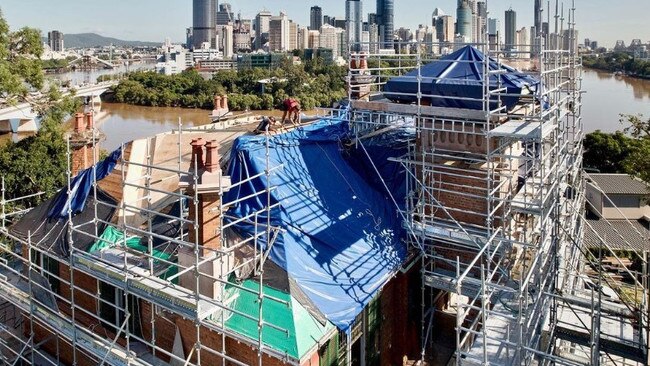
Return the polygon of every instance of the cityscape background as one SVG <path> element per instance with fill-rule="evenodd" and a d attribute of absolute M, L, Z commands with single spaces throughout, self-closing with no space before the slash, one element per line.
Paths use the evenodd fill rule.
<path fill-rule="evenodd" d="M 192 2 L 188 0 L 149 0 L 105 2 L 92 2 L 76 0 L 52 1 L 40 0 L 4 0 L 1 8 L 12 28 L 27 26 L 38 27 L 45 32 L 55 28 L 65 33 L 95 32 L 103 35 L 131 40 L 160 41 L 168 37 L 175 42 L 185 42 L 185 29 L 192 24 Z M 599 41 L 602 46 L 613 47 L 618 39 L 628 42 L 635 38 L 645 40 L 650 39 L 650 29 L 647 25 L 647 16 L 650 12 L 650 1 L 638 0 L 622 0 L 614 2 L 606 0 L 578 0 L 579 10 L 575 15 L 582 35 Z M 266 9 L 275 14 L 284 10 L 290 18 L 300 25 L 308 25 L 311 5 L 320 5 L 324 13 L 342 19 L 345 15 L 345 1 L 321 1 L 301 2 L 292 0 L 230 1 L 234 14 L 241 13 L 243 19 L 253 19 L 258 12 Z M 456 15 L 456 0 L 415 0 L 409 1 L 397 0 L 395 4 L 395 28 L 404 27 L 414 30 L 420 24 L 429 24 L 432 13 L 436 7 L 451 15 Z M 503 26 L 504 12 L 510 7 L 517 12 L 519 27 L 533 25 L 533 1 L 517 1 L 491 0 L 489 4 L 490 17 L 500 18 Z M 376 11 L 376 1 L 364 1 L 364 20 L 368 14 Z M 91 16 L 80 16 L 79 9 L 86 9 L 83 13 Z"/>

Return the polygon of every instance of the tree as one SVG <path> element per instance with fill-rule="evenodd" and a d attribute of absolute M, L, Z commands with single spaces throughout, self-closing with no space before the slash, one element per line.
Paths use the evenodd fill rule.
<path fill-rule="evenodd" d="M 585 168 L 596 169 L 602 173 L 627 173 L 623 162 L 632 152 L 636 147 L 636 141 L 620 131 L 612 134 L 608 133 L 604 133 L 599 130 L 592 133 L 587 134 L 583 142 L 585 151 L 584 154 L 584 164 Z"/>
<path fill-rule="evenodd" d="M 42 88 L 44 80 L 44 75 L 42 71 L 42 61 L 39 59 L 43 52 L 43 48 L 39 31 L 26 27 L 14 32 L 10 31 L 9 27 L 0 10 L 0 98 L 4 98 L 9 103 L 13 103 L 18 99 L 24 98 L 31 88 L 38 90 Z"/>
<path fill-rule="evenodd" d="M 635 139 L 637 144 L 635 149 L 623 160 L 623 165 L 628 173 L 650 183 L 650 119 L 644 120 L 642 115 L 621 115 L 621 122 L 630 124 L 624 131 L 629 134 Z"/>
<path fill-rule="evenodd" d="M 8 141 L 0 145 L 0 171 L 5 181 L 5 197 L 9 199 L 21 197 L 45 191 L 43 196 L 35 197 L 23 203 L 34 205 L 50 197 L 66 183 L 67 149 L 61 124 L 66 116 L 74 112 L 79 106 L 79 101 L 71 98 L 62 98 L 62 94 L 55 86 L 51 86 L 33 106 L 41 119 L 41 129 L 36 135 L 15 143 Z M 44 78 L 40 57 L 42 50 L 39 30 L 23 28 L 15 32 L 11 32 L 0 11 L 0 97 L 10 103 L 23 99 L 30 89 L 40 90 L 43 86 Z"/>

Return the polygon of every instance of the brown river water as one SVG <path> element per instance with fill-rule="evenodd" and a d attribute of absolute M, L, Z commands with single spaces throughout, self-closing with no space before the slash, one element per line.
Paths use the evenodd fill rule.
<path fill-rule="evenodd" d="M 643 114 L 646 118 L 650 118 L 650 80 L 645 80 L 614 76 L 609 73 L 585 70 L 583 78 L 583 88 L 584 92 L 582 113 L 586 132 L 591 132 L 598 129 L 608 132 L 616 131 L 624 127 L 619 121 L 619 114 Z M 179 117 L 186 127 L 210 123 L 209 115 L 210 111 L 204 110 L 176 108 L 130 106 L 125 104 L 103 103 L 102 108 L 102 114 L 98 121 L 98 127 L 108 136 L 101 147 L 110 151 L 118 147 L 125 142 L 177 128 Z M 253 114 L 278 115 L 279 111 L 254 111 Z M 2 135 L 0 141 L 13 138 L 15 140 L 19 136 Z M 80 76 L 75 74 L 73 80 L 77 80 Z"/>

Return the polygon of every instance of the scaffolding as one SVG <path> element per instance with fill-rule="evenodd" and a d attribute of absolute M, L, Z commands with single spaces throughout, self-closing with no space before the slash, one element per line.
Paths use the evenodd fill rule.
<path fill-rule="evenodd" d="M 268 158 L 270 132 L 266 132 L 266 167 L 263 173 L 234 182 L 220 170 L 227 158 L 211 162 L 214 171 L 207 183 L 202 163 L 188 149 L 203 138 L 224 156 L 235 138 L 245 133 L 253 121 L 249 119 L 186 129 L 180 120 L 175 131 L 122 145 L 117 165 L 110 175 L 99 181 L 94 165 L 91 171 L 92 183 L 86 210 L 94 211 L 89 220 L 80 223 L 69 204 L 65 217 L 54 221 L 55 229 L 50 235 L 63 235 L 69 244 L 65 254 L 32 239 L 32 231 L 24 239 L 12 233 L 9 223 L 31 211 L 29 201 L 41 194 L 9 199 L 5 195 L 4 177 L 2 183 L 0 240 L 3 244 L 0 265 L 0 289 L 3 335 L 0 345 L 4 364 L 26 363 L 30 364 L 193 365 L 207 364 L 260 365 L 272 358 L 288 364 L 301 364 L 299 357 L 270 346 L 267 337 L 271 331 L 288 336 L 293 332 L 269 320 L 275 317 L 262 313 L 269 307 L 291 310 L 297 305 L 267 292 L 264 285 L 268 256 L 280 229 L 271 225 L 271 211 L 279 205 L 269 198 L 275 187 L 268 187 L 252 194 L 265 203 L 264 207 L 244 217 L 229 217 L 228 209 L 247 197 L 227 200 L 224 193 L 261 177 L 267 181 L 283 167 L 270 165 Z M 92 162 L 99 162 L 98 131 L 94 124 L 91 130 L 70 134 L 68 141 L 67 187 L 62 190 L 70 196 L 76 189 L 73 181 L 74 149 L 85 144 L 92 149 Z M 232 227 L 244 221 L 255 228 L 250 237 L 238 236 Z M 204 237 L 205 217 L 209 212 L 219 223 L 211 226 L 210 239 Z M 249 299 L 257 308 L 246 311 L 234 305 L 239 297 Z M 254 325 L 251 332 L 236 331 L 229 319 Z M 104 250 L 91 251 L 75 246 L 75 242 L 85 240 Z M 256 280 L 254 287 L 234 279 L 244 272 Z M 250 352 L 227 352 L 233 343 L 246 345 Z M 159 219 L 177 230 L 157 231 L 155 227 Z M 191 340 L 192 346 L 184 351 L 180 337 Z M 34 223 L 34 231 L 39 230 L 44 223 Z M 115 233 L 113 238 L 105 236 L 107 232 Z"/>
<path fill-rule="evenodd" d="M 356 144 L 362 147 L 365 139 L 400 127 L 416 130 L 407 154 L 391 160 L 401 163 L 408 186 L 405 209 L 401 211 L 411 248 L 421 254 L 422 278 L 422 362 L 432 362 L 436 357 L 432 331 L 440 332 L 435 320 L 438 313 L 454 314 L 455 345 L 451 359 L 457 365 L 582 364 L 643 365 L 647 363 L 648 308 L 647 255 L 627 244 L 644 269 L 635 274 L 628 270 L 634 292 L 642 299 L 637 303 L 624 298 L 618 286 L 602 271 L 605 255 L 622 264 L 621 259 L 602 237 L 602 248 L 597 253 L 583 245 L 584 230 L 593 230 L 585 218 L 585 183 L 582 170 L 583 139 L 581 61 L 576 48 L 575 7 L 570 8 L 566 30 L 564 14 L 557 13 L 554 34 L 533 36 L 531 44 L 519 44 L 506 51 L 486 35 L 482 42 L 473 44 L 419 40 L 395 44 L 394 50 L 384 50 L 373 42 L 350 46 L 349 96 L 350 106 L 349 118 Z M 440 61 L 440 54 L 450 53 L 470 44 L 486 55 L 482 63 L 482 98 L 426 94 L 423 66 Z M 541 89 L 514 94 L 503 86 L 504 64 L 516 65 L 540 81 Z M 413 103 L 400 103 L 387 99 L 383 89 L 391 78 L 408 73 L 417 84 L 417 93 L 389 91 L 392 97 L 409 96 Z M 434 98 L 481 103 L 482 109 L 463 109 L 432 106 Z M 619 291 L 620 298 L 617 302 L 603 296 L 604 285 Z M 515 97 L 520 101 L 509 110 L 503 99 Z M 597 274 L 590 279 L 585 273 L 590 267 Z M 427 75 L 426 83 L 440 80 Z"/>

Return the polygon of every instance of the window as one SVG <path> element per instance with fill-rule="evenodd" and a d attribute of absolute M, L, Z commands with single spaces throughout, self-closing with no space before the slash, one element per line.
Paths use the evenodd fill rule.
<path fill-rule="evenodd" d="M 641 207 L 641 197 L 634 195 L 610 195 L 608 200 L 607 197 L 603 197 L 604 203 L 604 207 L 611 208 L 615 206 L 619 208 L 637 208 Z"/>
<path fill-rule="evenodd" d="M 102 321 L 102 326 L 116 333 L 120 330 L 126 317 L 124 304 L 125 298 L 123 290 L 122 290 L 99 280 L 100 299 L 99 314 Z M 138 299 L 132 295 L 128 295 L 126 299 L 128 303 L 127 306 L 130 316 L 128 325 L 130 333 L 140 337 L 142 336 L 140 321 L 140 315 Z"/>

